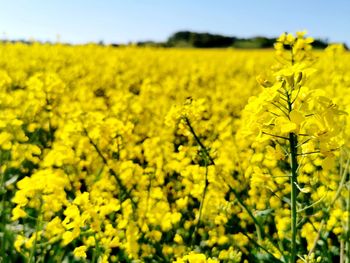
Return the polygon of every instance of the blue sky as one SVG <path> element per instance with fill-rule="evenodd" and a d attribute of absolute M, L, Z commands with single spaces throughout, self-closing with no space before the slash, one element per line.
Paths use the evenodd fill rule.
<path fill-rule="evenodd" d="M 275 0 L 157 0 L 32 0 L 0 0 L 0 37 L 10 39 L 33 39 L 55 41 L 59 34 L 61 42 L 82 43 L 92 41 L 96 42 L 101 40 L 107 43 L 126 43 L 130 41 L 150 40 L 163 41 L 171 34 L 180 30 L 189 30 L 216 33 L 242 37 L 248 37 L 260 35 L 269 36 L 276 36 L 285 31 L 293 32 L 300 30 L 307 29 L 310 35 L 317 38 L 328 39 L 332 42 L 345 42 L 350 45 L 350 0 L 293 0 L 289 1 Z"/>

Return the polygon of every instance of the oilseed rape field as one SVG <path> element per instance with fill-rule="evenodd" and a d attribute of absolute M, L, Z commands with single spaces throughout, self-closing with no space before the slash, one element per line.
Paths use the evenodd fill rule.
<path fill-rule="evenodd" d="M 1 43 L 0 48 L 0 209 L 0 262 L 174 262 L 178 263 L 253 262 L 350 262 L 350 118 L 350 56 L 342 44 L 334 44 L 323 50 L 312 50 L 312 38 L 300 32 L 293 34 L 282 34 L 277 40 L 274 50 L 202 49 L 149 48 L 84 45 Z"/>

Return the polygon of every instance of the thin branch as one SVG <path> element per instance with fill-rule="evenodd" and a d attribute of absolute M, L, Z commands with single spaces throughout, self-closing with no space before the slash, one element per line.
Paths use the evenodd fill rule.
<path fill-rule="evenodd" d="M 296 135 L 301 136 L 305 136 L 310 137 L 312 136 L 308 134 L 304 134 L 300 133 Z"/>
<path fill-rule="evenodd" d="M 304 225 L 304 223 L 308 221 L 308 218 L 306 217 L 304 217 L 300 220 L 299 221 L 297 224 L 297 228 L 298 228 L 303 225 Z"/>
<path fill-rule="evenodd" d="M 212 165 L 216 165 L 214 161 L 207 151 L 205 146 L 204 146 L 194 130 L 188 118 L 186 116 L 185 120 L 189 128 L 195 139 L 199 145 L 202 149 L 204 153 L 210 161 L 211 166 Z M 233 189 L 228 183 L 227 185 L 231 191 L 234 195 L 238 202 L 247 212 L 254 222 L 258 227 L 261 231 L 263 229 L 262 227 L 253 214 L 243 202 L 239 196 L 235 189 Z M 222 175 L 220 175 L 224 181 L 226 181 L 225 180 Z"/>
<path fill-rule="evenodd" d="M 125 199 L 129 198 L 133 205 L 136 207 L 136 203 L 135 202 L 132 198 L 131 193 L 130 195 L 131 190 L 129 191 L 117 174 L 113 169 L 109 167 L 107 159 L 105 157 L 97 145 L 89 135 L 88 132 L 84 126 L 83 129 L 83 130 L 85 134 L 89 140 L 90 144 L 93 146 L 97 153 L 99 155 L 103 162 L 109 170 L 112 176 L 113 175 L 116 180 L 119 187 L 124 196 L 122 196 L 122 201 L 127 200 Z"/>
<path fill-rule="evenodd" d="M 250 242 L 254 243 L 254 245 L 255 245 L 262 249 L 263 250 L 272 257 L 273 261 L 271 262 L 284 262 L 282 261 L 277 258 L 270 252 L 264 247 L 257 242 L 247 234 L 243 232 L 241 232 L 242 234 L 248 238 Z M 282 253 L 281 254 L 284 256 Z"/>
<path fill-rule="evenodd" d="M 280 98 L 284 100 L 286 103 L 287 101 L 286 95 L 282 92 L 283 91 L 277 90 L 278 93 L 281 93 L 279 94 L 283 96 L 278 98 Z"/>
<path fill-rule="evenodd" d="M 296 148 L 297 148 L 305 144 L 311 140 L 311 138 L 308 139 L 304 141 L 305 142 L 299 143 L 297 146 L 296 144 Z"/>
<path fill-rule="evenodd" d="M 261 234 L 264 233 L 264 229 L 260 222 L 257 219 L 250 210 L 240 197 L 240 196 L 237 192 L 230 184 L 226 182 L 225 178 L 219 172 L 218 176 L 219 175 L 229 188 L 231 192 L 242 208 L 244 210 L 247 212 L 249 216 L 253 221 L 257 229 L 257 235 L 260 239 L 262 238 Z M 203 152 L 207 157 L 210 162 L 211 165 L 215 165 L 215 163 L 213 159 L 210 155 L 201 141 L 194 130 L 188 118 L 184 118 L 189 128 L 195 139 L 201 148 L 202 148 Z M 266 234 L 265 234 L 267 238 L 276 249 L 283 255 L 283 252 L 277 247 L 273 244 L 271 237 Z"/>
<path fill-rule="evenodd" d="M 209 184 L 208 179 L 208 169 L 207 160 L 205 160 L 205 184 L 202 195 L 200 204 L 199 211 L 198 220 L 193 231 L 192 236 L 192 245 L 190 246 L 193 246 L 196 234 L 198 230 L 200 223 L 202 215 L 204 203 L 205 198 L 207 190 Z"/>
<path fill-rule="evenodd" d="M 297 154 L 299 156 L 303 156 L 312 154 L 321 153 L 321 151 L 317 150 L 319 151 L 315 151 L 303 153 Z"/>
<path fill-rule="evenodd" d="M 286 113 L 283 109 L 279 108 L 281 107 L 279 106 L 273 102 L 270 103 L 277 108 L 287 117 L 289 117 L 288 113 Z"/>
<path fill-rule="evenodd" d="M 287 106 L 283 104 L 279 101 L 276 102 L 283 108 L 288 111 L 289 110 Z M 288 100 L 285 101 L 288 102 Z"/>
<path fill-rule="evenodd" d="M 267 110 L 268 112 L 276 116 L 276 117 L 280 117 L 280 115 L 271 111 Z"/>
<path fill-rule="evenodd" d="M 283 139 L 288 140 L 289 138 L 277 135 L 271 134 L 266 132 L 262 132 L 263 134 L 268 135 L 274 137 L 280 138 Z"/>
<path fill-rule="evenodd" d="M 293 105 L 296 100 L 297 99 L 301 89 L 301 85 L 300 85 L 295 98 L 292 100 L 291 105 Z"/>
<path fill-rule="evenodd" d="M 327 196 L 328 192 L 328 190 L 325 195 L 318 200 L 313 203 L 312 204 L 301 209 L 297 211 L 299 213 L 308 209 L 318 204 L 319 203 Z"/>
<path fill-rule="evenodd" d="M 316 151 L 310 152 L 298 154 L 298 156 L 301 155 L 301 156 L 306 155 L 318 153 L 322 153 L 321 152 L 320 150 Z M 334 148 L 336 149 L 331 149 L 327 151 L 323 151 L 326 152 L 332 152 L 337 150 L 341 148 Z"/>
<path fill-rule="evenodd" d="M 305 117 L 310 117 L 316 115 L 313 113 L 309 114 L 306 114 Z"/>
<path fill-rule="evenodd" d="M 196 141 L 199 145 L 204 153 L 209 159 L 210 163 L 208 164 L 213 165 L 214 165 L 214 161 L 210 155 L 209 154 L 205 146 L 204 146 L 199 138 L 195 132 L 188 118 L 186 117 L 185 116 L 185 121 L 194 137 Z"/>
<path fill-rule="evenodd" d="M 341 191 L 345 184 L 345 182 L 347 175 L 347 171 L 349 167 L 350 161 L 350 159 L 348 159 L 342 175 L 341 181 L 338 188 L 336 193 L 331 203 L 328 207 L 326 211 L 328 213 L 340 195 Z M 322 231 L 325 224 L 325 219 L 322 219 L 322 220 L 319 227 L 316 238 L 315 238 L 312 246 L 308 254 L 310 256 L 314 251 L 316 247 L 318 241 L 320 237 Z"/>
<path fill-rule="evenodd" d="M 296 171 L 299 172 L 299 170 L 306 164 L 303 164 L 303 162 L 305 158 L 305 156 L 302 156 L 301 160 L 300 160 Z"/>
<path fill-rule="evenodd" d="M 297 255 L 299 258 L 300 259 L 304 262 L 307 263 L 309 261 L 307 261 L 299 255 Z"/>

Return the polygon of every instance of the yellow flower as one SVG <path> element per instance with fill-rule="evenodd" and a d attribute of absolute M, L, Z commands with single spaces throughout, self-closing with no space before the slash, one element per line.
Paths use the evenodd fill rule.
<path fill-rule="evenodd" d="M 87 256 L 86 254 L 87 246 L 83 245 L 83 246 L 76 247 L 73 252 L 74 256 L 78 258 L 86 258 Z"/>
<path fill-rule="evenodd" d="M 183 239 L 181 235 L 177 234 L 176 234 L 174 238 L 174 241 L 179 244 L 182 244 L 183 243 Z"/>
<path fill-rule="evenodd" d="M 17 235 L 16 238 L 15 243 L 14 241 L 14 246 L 16 250 L 16 251 L 21 252 L 21 247 L 25 242 L 26 238 L 25 237 L 21 235 Z"/>
<path fill-rule="evenodd" d="M 188 261 L 190 263 L 206 263 L 206 256 L 203 254 L 198 254 L 193 252 L 188 255 L 184 257 L 183 258 L 183 259 Z"/>
<path fill-rule="evenodd" d="M 20 218 L 26 217 L 27 215 L 27 214 L 18 204 L 12 211 L 12 215 L 11 220 L 15 221 L 16 220 Z"/>

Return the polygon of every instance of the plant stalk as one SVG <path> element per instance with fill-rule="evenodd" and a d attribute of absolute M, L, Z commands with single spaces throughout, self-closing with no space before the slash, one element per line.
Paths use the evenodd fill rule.
<path fill-rule="evenodd" d="M 345 248 L 346 254 L 346 263 L 350 263 L 350 185 L 348 185 L 348 192 L 347 209 L 348 216 L 347 221 L 347 226 L 346 231 L 347 229 L 346 236 L 346 250 Z M 349 181 L 348 184 L 350 181 L 350 179 Z"/>
<path fill-rule="evenodd" d="M 296 208 L 297 200 L 297 170 L 298 166 L 297 157 L 297 138 L 296 134 L 290 132 L 289 137 L 290 148 L 291 174 L 291 230 L 292 234 L 291 245 L 291 256 L 290 261 L 291 263 L 295 263 L 296 259 L 297 249 L 296 245 L 297 225 L 297 206 Z"/>

